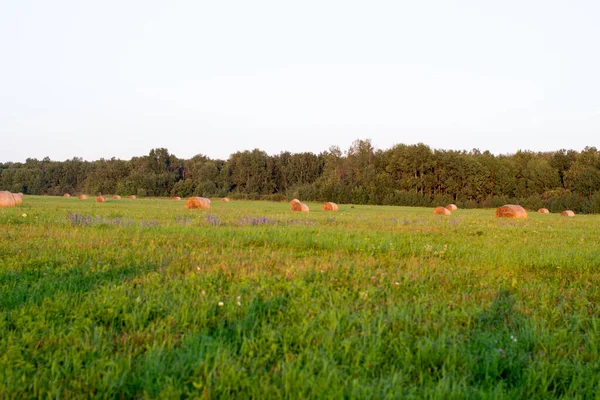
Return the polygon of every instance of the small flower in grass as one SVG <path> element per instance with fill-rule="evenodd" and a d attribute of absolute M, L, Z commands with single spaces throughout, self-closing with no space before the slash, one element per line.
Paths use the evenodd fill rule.
<path fill-rule="evenodd" d="M 501 357 L 503 358 L 507 357 L 506 356 L 503 349 L 501 348 L 498 349 L 498 350 Z"/>
<path fill-rule="evenodd" d="M 222 302 L 218 302 L 218 306 L 220 307 L 224 306 L 224 303 Z"/>
<path fill-rule="evenodd" d="M 206 293 L 205 290 L 202 290 L 201 293 L 203 296 L 207 294 Z"/>
<path fill-rule="evenodd" d="M 397 281 L 393 283 L 395 284 L 394 285 L 398 286 L 401 284 Z"/>
<path fill-rule="evenodd" d="M 24 212 L 22 215 L 23 218 L 26 218 L 27 216 L 26 212 L 25 214 Z"/>
<path fill-rule="evenodd" d="M 239 300 L 237 303 L 238 306 L 241 306 L 241 302 Z"/>
<path fill-rule="evenodd" d="M 517 338 L 512 335 L 510 337 L 512 341 L 516 343 L 517 342 Z"/>

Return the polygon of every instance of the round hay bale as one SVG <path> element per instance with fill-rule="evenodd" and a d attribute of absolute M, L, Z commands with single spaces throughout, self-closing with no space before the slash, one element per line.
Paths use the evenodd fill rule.
<path fill-rule="evenodd" d="M 524 219 L 528 218 L 527 212 L 522 206 L 518 205 L 513 205 L 509 204 L 498 208 L 495 213 L 495 217 L 510 218 L 520 218 Z"/>
<path fill-rule="evenodd" d="M 13 193 L 12 195 L 13 195 L 15 201 L 15 205 L 19 205 L 23 203 L 22 196 L 21 196 L 18 194 Z"/>
<path fill-rule="evenodd" d="M 175 201 L 180 201 L 181 199 L 181 197 L 177 196 L 173 196 L 171 199 Z"/>
<path fill-rule="evenodd" d="M 322 206 L 322 210 L 325 211 L 338 211 L 339 209 L 338 205 L 336 203 L 330 202 L 325 202 Z"/>
<path fill-rule="evenodd" d="M 117 195 L 113 195 L 115 196 L 111 197 L 115 200 L 121 200 L 121 196 Z"/>
<path fill-rule="evenodd" d="M 458 209 L 458 207 L 454 204 L 448 204 L 445 208 L 451 211 L 454 211 Z"/>
<path fill-rule="evenodd" d="M 79 200 L 84 200 L 88 199 L 88 196 L 84 194 L 80 195 L 78 197 Z"/>
<path fill-rule="evenodd" d="M 439 206 L 434 209 L 433 214 L 438 215 L 442 215 L 447 216 L 451 215 L 451 211 L 448 208 Z"/>
<path fill-rule="evenodd" d="M 136 199 L 136 196 L 135 195 L 131 195 L 127 197 L 130 199 Z"/>
<path fill-rule="evenodd" d="M 5 191 L 0 191 L 0 207 L 14 207 L 16 206 L 15 197 L 11 192 Z"/>
<path fill-rule="evenodd" d="M 190 209 L 210 209 L 210 203 L 211 203 L 210 199 L 205 198 L 201 197 L 191 197 L 187 199 L 185 204 L 185 208 Z"/>
<path fill-rule="evenodd" d="M 546 208 L 541 208 L 537 210 L 537 213 L 545 214 L 549 214 L 549 210 Z"/>
<path fill-rule="evenodd" d="M 570 217 L 574 217 L 575 215 L 575 213 L 571 210 L 566 210 L 560 213 L 561 216 Z"/>
<path fill-rule="evenodd" d="M 310 211 L 308 206 L 306 204 L 302 203 L 299 201 L 295 202 L 292 202 L 291 207 L 291 211 L 308 212 Z"/>
<path fill-rule="evenodd" d="M 63 196 L 64 198 L 68 198 L 71 197 L 69 193 L 65 193 Z"/>
<path fill-rule="evenodd" d="M 230 199 L 226 197 L 224 197 L 219 200 L 222 202 L 230 202 Z"/>
<path fill-rule="evenodd" d="M 103 203 L 105 203 L 107 201 L 105 196 L 97 196 L 96 198 L 96 202 Z"/>
<path fill-rule="evenodd" d="M 22 198 L 24 194 L 21 192 L 17 193 L 18 196 Z"/>
<path fill-rule="evenodd" d="M 299 203 L 301 202 L 297 199 L 294 199 L 290 201 L 290 205 L 295 203 Z"/>

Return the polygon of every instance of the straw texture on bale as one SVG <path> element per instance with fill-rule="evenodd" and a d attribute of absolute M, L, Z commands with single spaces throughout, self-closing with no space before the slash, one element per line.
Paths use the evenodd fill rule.
<path fill-rule="evenodd" d="M 135 195 L 131 195 L 127 197 L 130 199 L 136 199 L 136 196 Z"/>
<path fill-rule="evenodd" d="M 102 203 L 106 202 L 106 197 L 104 196 L 97 196 L 96 198 L 96 202 Z"/>
<path fill-rule="evenodd" d="M 447 216 L 451 215 L 451 211 L 448 208 L 439 206 L 441 207 L 436 207 L 433 212 L 433 214 L 439 215 L 443 215 Z"/>
<path fill-rule="evenodd" d="M 185 204 L 185 208 L 190 209 L 210 209 L 210 203 L 211 203 L 209 199 L 201 197 L 191 197 L 187 199 Z"/>
<path fill-rule="evenodd" d="M 178 201 L 181 200 L 181 197 L 177 196 L 175 196 L 171 198 L 173 199 L 172 200 Z"/>
<path fill-rule="evenodd" d="M 226 197 L 223 198 L 222 197 L 220 201 L 223 202 L 230 202 L 230 199 Z"/>
<path fill-rule="evenodd" d="M 120 200 L 121 198 L 122 197 L 118 195 L 114 195 L 112 198 L 115 200 Z"/>
<path fill-rule="evenodd" d="M 308 212 L 310 211 L 308 206 L 306 204 L 302 203 L 299 201 L 295 202 L 294 201 L 291 205 L 291 211 Z"/>
<path fill-rule="evenodd" d="M 15 207 L 16 205 L 14 197 L 12 193 L 7 191 L 0 191 L 0 207 Z"/>
<path fill-rule="evenodd" d="M 78 198 L 80 200 L 85 200 L 89 197 L 87 195 L 83 194 L 81 195 L 79 195 Z"/>
<path fill-rule="evenodd" d="M 70 196 L 70 194 L 68 193 L 66 193 L 62 196 L 65 198 L 69 198 Z"/>
<path fill-rule="evenodd" d="M 458 207 L 454 204 L 448 204 L 445 208 L 451 211 L 454 211 L 458 209 Z"/>
<path fill-rule="evenodd" d="M 522 206 L 518 205 L 510 205 L 510 204 L 498 208 L 495 213 L 495 217 L 510 218 L 528 218 L 527 212 Z"/>
<path fill-rule="evenodd" d="M 21 196 L 18 194 L 13 193 L 14 200 L 16 205 L 19 205 L 23 203 L 22 196 Z"/>
<path fill-rule="evenodd" d="M 339 209 L 338 205 L 336 203 L 330 202 L 325 202 L 322 206 L 322 210 L 325 211 L 338 211 Z"/>
<path fill-rule="evenodd" d="M 566 210 L 560 213 L 561 216 L 571 217 L 575 216 L 575 213 L 571 210 Z"/>
<path fill-rule="evenodd" d="M 549 214 L 549 210 L 546 208 L 541 208 L 537 210 L 537 213 L 548 214 Z"/>

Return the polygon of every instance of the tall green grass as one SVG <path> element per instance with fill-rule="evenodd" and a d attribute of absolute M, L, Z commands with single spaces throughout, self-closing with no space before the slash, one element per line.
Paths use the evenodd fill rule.
<path fill-rule="evenodd" d="M 142 397 L 155 398 L 205 397 L 260 398 L 597 398 L 600 381 L 600 217 L 591 215 L 568 218 L 530 213 L 529 220 L 497 220 L 491 210 L 457 210 L 449 217 L 434 216 L 431 209 L 341 205 L 338 213 L 320 211 L 320 204 L 309 203 L 311 214 L 291 213 L 287 203 L 237 201 L 229 203 L 213 202 L 211 211 L 186 210 L 181 202 L 159 199 L 119 200 L 101 204 L 86 200 L 26 196 L 22 207 L 0 210 L 0 398 Z"/>

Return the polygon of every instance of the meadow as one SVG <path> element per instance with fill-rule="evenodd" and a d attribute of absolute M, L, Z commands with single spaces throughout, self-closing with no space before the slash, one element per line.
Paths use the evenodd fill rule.
<path fill-rule="evenodd" d="M 430 208 L 340 205 L 340 212 L 322 212 L 319 204 L 309 202 L 311 213 L 291 213 L 288 203 L 237 201 L 222 203 L 213 198 L 211 210 L 186 210 L 183 202 L 155 198 L 99 202 L 25 195 L 23 206 L 0 210 L 0 398 L 357 398 L 530 398 L 600 398 L 600 215 L 577 215 L 571 218 L 529 212 L 528 220 L 496 219 L 491 209 L 457 210 L 447 217 L 433 215 Z"/>

